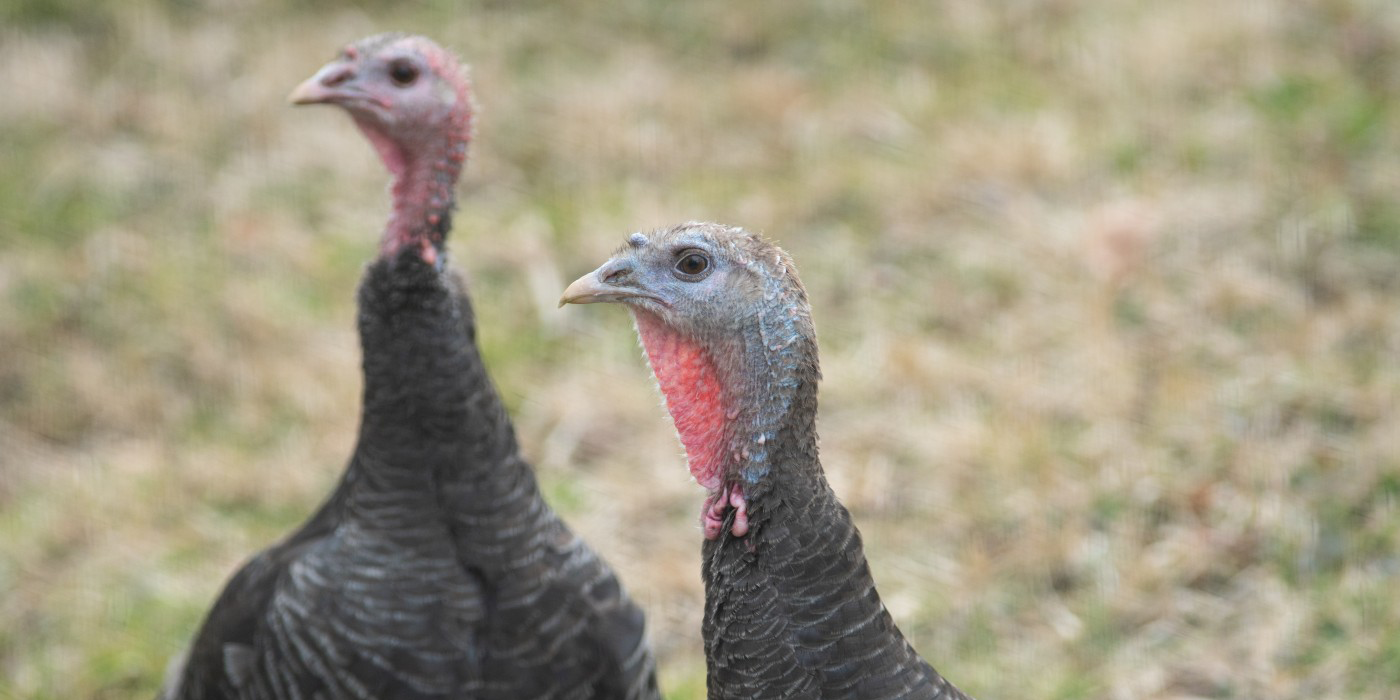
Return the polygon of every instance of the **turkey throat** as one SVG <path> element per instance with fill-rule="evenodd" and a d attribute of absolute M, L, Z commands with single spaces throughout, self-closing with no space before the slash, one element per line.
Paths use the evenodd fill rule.
<path fill-rule="evenodd" d="M 354 122 L 370 142 L 393 177 L 392 192 L 393 205 L 381 242 L 381 257 L 391 258 L 404 248 L 417 248 L 424 262 L 437 266 L 440 262 L 440 252 L 451 229 L 451 218 L 455 203 L 454 188 L 465 162 L 471 131 L 470 110 L 455 110 L 449 125 L 441 131 L 429 131 L 397 138 L 390 136 L 383 127 L 370 119 L 355 115 Z"/>
<path fill-rule="evenodd" d="M 651 312 L 633 306 L 633 314 L 639 338 L 686 453 L 690 473 L 708 493 L 699 517 L 706 540 L 717 540 L 726 533 L 744 538 L 756 524 L 750 517 L 751 504 L 771 489 L 775 463 L 782 462 L 783 478 L 799 478 L 804 474 L 819 474 L 814 426 L 817 371 L 814 348 L 793 332 L 765 332 L 772 328 L 792 325 L 797 320 L 782 312 L 777 323 L 761 321 L 757 329 L 711 344 L 676 329 Z"/>

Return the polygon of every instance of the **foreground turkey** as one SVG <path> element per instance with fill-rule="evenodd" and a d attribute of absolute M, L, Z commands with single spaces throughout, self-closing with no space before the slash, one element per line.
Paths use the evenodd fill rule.
<path fill-rule="evenodd" d="M 634 233 L 619 254 L 566 289 L 561 303 L 621 302 L 631 309 L 644 349 L 686 450 L 690 472 L 710 492 L 700 515 L 704 534 L 702 574 L 707 592 L 703 630 L 710 698 L 968 698 L 915 653 L 880 601 L 852 520 L 827 483 L 819 460 L 815 425 L 819 371 L 817 347 L 806 295 L 789 255 L 759 237 L 737 228 L 693 223 L 647 235 Z"/>
<path fill-rule="evenodd" d="M 658 698 L 651 655 L 643 640 L 643 614 L 627 597 L 613 573 L 543 502 L 530 466 L 523 461 L 507 414 L 485 371 L 474 340 L 474 313 L 459 279 L 447 266 L 445 248 L 457 180 L 471 132 L 471 94 L 455 58 L 425 38 L 383 34 L 356 42 L 291 94 L 295 104 L 333 104 L 348 111 L 394 176 L 392 213 L 377 258 L 365 271 L 358 298 L 365 386 L 359 441 L 337 489 L 301 529 L 248 562 L 226 586 L 165 693 L 170 698 L 552 698 Z"/>

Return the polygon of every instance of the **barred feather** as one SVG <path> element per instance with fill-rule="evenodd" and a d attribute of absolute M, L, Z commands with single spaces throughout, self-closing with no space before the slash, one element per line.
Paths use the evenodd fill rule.
<path fill-rule="evenodd" d="M 564 525 L 542 499 L 529 467 L 520 456 L 513 430 L 472 341 L 473 312 L 454 275 L 437 272 L 411 254 L 370 266 L 359 294 L 366 387 L 361 439 L 338 489 L 305 526 L 281 544 L 256 556 L 228 584 L 197 638 L 173 698 L 656 698 L 654 662 L 643 640 L 643 618 L 606 565 Z"/>
<path fill-rule="evenodd" d="M 395 175 L 395 212 L 385 230 L 380 257 L 367 268 L 357 296 L 365 389 L 358 443 L 338 487 L 307 523 L 281 543 L 258 554 L 230 579 L 161 697 L 174 699 L 333 700 L 658 698 L 652 656 L 645 642 L 643 617 L 606 564 L 569 530 L 542 499 L 531 468 L 521 457 L 511 423 L 476 348 L 474 315 L 465 288 L 445 263 L 454 183 L 465 157 L 471 122 L 471 93 L 454 57 L 423 37 L 380 35 L 355 43 L 293 93 L 297 103 L 336 103 L 350 111 Z M 435 89 L 395 92 L 393 101 L 360 99 L 378 89 L 397 91 L 408 84 L 386 85 L 386 62 L 419 61 L 407 81 L 436 81 Z M 399 110 L 392 120 L 373 110 L 380 108 Z"/>

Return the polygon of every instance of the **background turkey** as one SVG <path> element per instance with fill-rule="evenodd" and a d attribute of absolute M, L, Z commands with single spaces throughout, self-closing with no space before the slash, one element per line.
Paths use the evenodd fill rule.
<path fill-rule="evenodd" d="M 377 258 L 367 269 L 358 295 L 365 384 L 360 439 L 339 486 L 311 520 L 282 543 L 259 554 L 234 576 L 210 613 L 166 695 L 175 698 L 658 698 L 652 658 L 643 638 L 643 617 L 606 565 L 546 506 L 475 345 L 475 315 L 461 282 L 446 264 L 445 238 L 450 230 L 454 185 L 465 159 L 472 121 L 471 93 L 455 57 L 423 37 L 384 33 L 355 42 L 291 94 L 295 104 L 332 104 L 347 110 L 394 175 L 393 208 Z"/>
<path fill-rule="evenodd" d="M 625 250 L 566 289 L 560 303 L 624 303 L 632 312 L 643 347 L 685 448 L 691 474 L 709 493 L 701 512 L 706 611 L 703 627 L 710 698 L 968 699 L 917 655 L 896 626 L 877 593 L 856 527 L 828 484 L 818 456 L 816 423 L 819 368 L 817 344 L 806 294 L 788 253 L 742 229 L 692 223 L 650 234 L 632 233 Z"/>

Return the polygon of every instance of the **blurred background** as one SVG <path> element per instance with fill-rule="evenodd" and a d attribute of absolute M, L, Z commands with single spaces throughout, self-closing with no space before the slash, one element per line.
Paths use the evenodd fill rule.
<path fill-rule="evenodd" d="M 551 502 L 617 569 L 646 610 L 669 698 L 704 697 L 696 488 L 621 308 L 554 308 L 564 284 L 600 263 L 628 232 L 699 218 L 761 230 L 794 253 L 813 301 L 823 354 L 822 451 L 831 480 L 861 526 L 884 599 L 915 647 L 959 685 L 982 698 L 1395 698 L 1400 666 L 1400 4 L 1385 0 L 885 2 L 724 3 L 360 2 L 3 0 L 0 12 L 0 452 L 0 698 L 145 698 L 240 561 L 297 526 L 329 490 L 353 447 L 360 387 L 352 294 L 387 214 L 386 173 L 349 120 L 335 109 L 289 109 L 284 96 L 353 38 L 390 29 L 427 33 L 471 63 L 481 112 L 451 250 L 478 300 L 484 351 Z"/>

